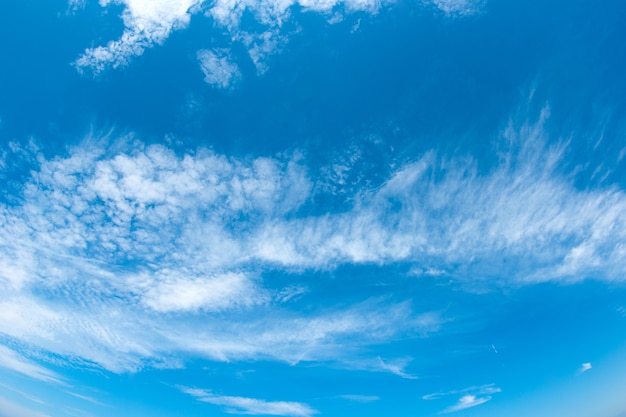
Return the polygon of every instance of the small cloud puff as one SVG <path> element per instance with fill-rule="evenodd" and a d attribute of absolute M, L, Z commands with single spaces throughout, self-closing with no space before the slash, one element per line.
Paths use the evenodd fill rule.
<path fill-rule="evenodd" d="M 201 68 L 204 75 L 204 81 L 213 86 L 220 88 L 227 88 L 231 87 L 242 77 L 238 66 L 232 62 L 229 56 L 229 51 L 226 49 L 219 49 L 217 50 L 202 50 L 198 51 L 197 56 Z"/>
<path fill-rule="evenodd" d="M 491 397 L 478 397 L 474 395 L 465 395 L 459 399 L 457 404 L 449 407 L 442 412 L 446 413 L 450 413 L 459 411 L 478 406 L 485 403 L 491 399 Z"/>
<path fill-rule="evenodd" d="M 579 373 L 581 374 L 588 371 L 592 369 L 592 364 L 589 362 L 588 362 L 581 364 L 581 365 L 579 369 Z"/>

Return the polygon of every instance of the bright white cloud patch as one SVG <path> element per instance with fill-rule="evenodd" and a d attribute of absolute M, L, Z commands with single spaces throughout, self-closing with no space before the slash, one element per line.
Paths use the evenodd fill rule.
<path fill-rule="evenodd" d="M 178 276 L 165 278 L 155 285 L 152 279 L 147 278 L 147 292 L 143 302 L 148 306 L 158 312 L 183 311 L 195 311 L 200 310 L 217 311 L 226 310 L 237 306 L 247 307 L 264 301 L 263 291 L 257 289 L 251 280 L 244 274 L 229 273 L 223 275 L 190 279 L 188 276 Z"/>
<path fill-rule="evenodd" d="M 583 363 L 579 369 L 579 373 L 583 373 L 588 371 L 592 369 L 592 364 L 589 362 L 585 363 Z"/>
<path fill-rule="evenodd" d="M 485 403 L 491 399 L 491 397 L 477 397 L 474 395 L 465 395 L 459 399 L 459 402 L 455 405 L 448 408 L 444 410 L 444 413 L 450 413 L 459 411 L 478 406 Z"/>
<path fill-rule="evenodd" d="M 216 395 L 207 390 L 182 387 L 181 390 L 203 402 L 224 407 L 226 413 L 253 415 L 264 415 L 294 417 L 309 417 L 319 413 L 306 404 L 297 402 L 279 401 L 267 401 L 251 398 L 230 396 Z"/>
<path fill-rule="evenodd" d="M 202 50 L 197 53 L 198 60 L 201 68 L 204 74 L 204 81 L 211 85 L 222 88 L 227 88 L 233 85 L 241 76 L 238 66 L 230 60 L 228 50 L 220 50 L 216 51 Z"/>
<path fill-rule="evenodd" d="M 88 49 L 75 63 L 79 70 L 89 69 L 96 74 L 110 67 L 115 68 L 127 64 L 130 58 L 142 54 L 145 49 L 162 43 L 168 38 L 172 31 L 184 28 L 189 24 L 192 7 L 200 4 L 203 0 L 100 0 L 100 5 L 104 7 L 114 4 L 123 4 L 125 8 L 122 17 L 125 29 L 120 39 L 110 42 L 106 45 Z"/>

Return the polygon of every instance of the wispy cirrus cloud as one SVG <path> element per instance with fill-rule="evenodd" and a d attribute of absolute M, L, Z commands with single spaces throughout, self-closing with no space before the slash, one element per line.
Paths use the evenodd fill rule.
<path fill-rule="evenodd" d="M 199 401 L 224 407 L 225 412 L 235 414 L 260 415 L 266 415 L 292 417 L 311 417 L 319 412 L 305 403 L 285 401 L 267 401 L 253 398 L 219 395 L 215 394 L 208 390 L 184 387 L 180 387 L 181 391 L 194 397 Z"/>
<path fill-rule="evenodd" d="M 8 400 L 4 398 L 0 397 L 0 416 L 5 417 L 51 417 L 46 414 L 36 411 L 27 408 Z"/>
<path fill-rule="evenodd" d="M 454 395 L 465 395 L 470 394 L 476 396 L 490 395 L 500 393 L 502 390 L 493 384 L 489 384 L 485 385 L 479 386 L 474 386 L 458 390 L 454 390 L 442 392 L 438 392 L 429 394 L 422 396 L 422 400 L 435 400 L 449 396 Z"/>
<path fill-rule="evenodd" d="M 17 352 L 5 346 L 0 345 L 0 367 L 11 370 L 32 378 L 46 382 L 60 383 L 63 379 L 54 372 L 49 370 L 38 364 L 26 358 Z"/>
<path fill-rule="evenodd" d="M 492 384 L 487 385 L 471 387 L 459 390 L 453 390 L 445 392 L 440 392 L 424 395 L 421 399 L 428 400 L 437 400 L 451 396 L 460 396 L 457 403 L 446 408 L 441 413 L 451 413 L 478 406 L 491 400 L 493 395 L 501 392 L 501 389 Z"/>
<path fill-rule="evenodd" d="M 405 379 L 415 379 L 419 378 L 415 375 L 405 372 L 407 360 L 383 361 L 383 359 L 378 356 L 378 360 L 381 368 L 392 373 L 393 374 Z"/>

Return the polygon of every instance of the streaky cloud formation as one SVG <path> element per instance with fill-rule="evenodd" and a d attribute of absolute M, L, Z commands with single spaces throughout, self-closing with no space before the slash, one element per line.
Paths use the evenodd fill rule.
<path fill-rule="evenodd" d="M 0 397 L 0 416 L 3 417 L 50 417 L 49 415 L 35 411 L 29 409 L 15 403 L 4 398 Z"/>
<path fill-rule="evenodd" d="M 501 392 L 501 389 L 495 386 L 495 384 L 488 384 L 481 386 L 474 386 L 459 390 L 453 390 L 445 392 L 438 392 L 429 394 L 422 396 L 422 400 L 435 400 L 446 397 L 452 395 L 466 395 L 470 394 L 476 396 L 480 396 L 496 394 Z"/>
<path fill-rule="evenodd" d="M 32 378 L 46 382 L 59 383 L 63 380 L 61 377 L 55 373 L 47 369 L 24 357 L 17 352 L 5 346 L 0 345 L 0 367 L 14 371 Z"/>
<path fill-rule="evenodd" d="M 437 400 L 451 396 L 461 395 L 461 396 L 456 404 L 450 406 L 443 410 L 442 413 L 452 413 L 481 405 L 491 400 L 493 394 L 501 393 L 501 389 L 492 384 L 471 387 L 459 390 L 454 390 L 446 392 L 438 392 L 422 396 L 422 399 L 427 400 Z"/>
<path fill-rule="evenodd" d="M 266 415 L 292 417 L 309 417 L 319 413 L 306 404 L 297 402 L 279 401 L 266 401 L 252 398 L 216 395 L 207 390 L 193 388 L 181 387 L 181 391 L 194 397 L 199 401 L 224 407 L 227 413 L 253 415 Z"/>
<path fill-rule="evenodd" d="M 383 359 L 379 357 L 378 360 L 381 368 L 392 373 L 393 374 L 405 379 L 415 379 L 419 378 L 415 375 L 410 374 L 405 372 L 404 369 L 406 366 L 406 360 L 399 360 L 392 363 L 388 361 L 383 361 Z"/>
<path fill-rule="evenodd" d="M 341 395 L 340 398 L 351 401 L 362 403 L 369 403 L 381 400 L 379 396 L 371 395 L 345 394 L 347 395 Z"/>

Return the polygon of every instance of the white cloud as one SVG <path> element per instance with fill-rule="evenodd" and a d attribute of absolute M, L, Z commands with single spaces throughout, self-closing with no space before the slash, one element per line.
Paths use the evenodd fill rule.
<path fill-rule="evenodd" d="M 232 86 L 241 78 L 241 74 L 237 65 L 231 61 L 228 50 L 200 50 L 197 54 L 198 61 L 205 76 L 204 81 L 207 83 L 220 88 L 227 88 Z"/>
<path fill-rule="evenodd" d="M 592 364 L 589 362 L 585 362 L 587 363 L 583 363 L 579 369 L 579 373 L 583 373 L 588 371 L 592 369 Z"/>
<path fill-rule="evenodd" d="M 388 361 L 383 361 L 382 358 L 378 357 L 378 360 L 381 368 L 392 373 L 393 374 L 405 379 L 415 379 L 419 378 L 415 375 L 410 374 L 405 372 L 405 368 L 407 364 L 407 360 L 397 360 L 392 362 Z"/>
<path fill-rule="evenodd" d="M 473 160 L 438 157 L 434 151 L 398 167 L 382 184 L 358 189 L 352 184 L 315 187 L 327 179 L 317 178 L 300 155 L 256 158 L 227 157 L 202 148 L 182 156 L 163 146 L 146 146 L 129 136 L 117 144 L 91 140 L 70 150 L 67 155 L 46 160 L 33 146 L 15 151 L 31 153 L 32 175 L 23 185 L 19 204 L 0 206 L 0 286 L 5 297 L 0 304 L 0 333 L 70 359 L 94 364 L 116 372 L 140 369 L 143 365 L 179 366 L 181 354 L 198 354 L 215 360 L 267 358 L 295 363 L 304 360 L 349 361 L 348 355 L 367 343 L 379 343 L 404 332 L 420 333 L 438 329 L 442 319 L 435 314 L 416 314 L 410 304 L 375 301 L 354 304 L 339 310 L 327 306 L 307 315 L 292 311 L 295 296 L 307 297 L 300 274 L 313 270 L 332 270 L 343 264 L 413 264 L 412 270 L 438 276 L 439 271 L 469 285 L 520 285 L 547 280 L 574 281 L 583 279 L 624 280 L 626 268 L 626 194 L 616 187 L 579 189 L 561 168 L 566 145 L 546 146 L 545 115 L 536 123 L 510 124 L 503 141 L 514 145 L 501 153 L 501 162 L 488 172 L 479 174 Z M 344 186 L 354 194 L 340 211 L 316 215 L 310 208 L 322 197 L 333 197 Z M 294 277 L 282 287 L 263 279 L 266 271 L 281 271 Z M 388 372 L 405 373 L 400 363 L 382 361 Z M 201 334 L 193 326 L 202 321 Z M 215 314 L 221 320 L 205 320 Z"/>
<path fill-rule="evenodd" d="M 158 312 L 183 311 L 196 311 L 201 309 L 211 311 L 218 311 L 230 309 L 237 306 L 248 307 L 265 301 L 262 290 L 258 290 L 252 281 L 244 274 L 229 273 L 221 275 L 203 278 L 192 278 L 188 276 L 169 277 L 162 280 L 155 286 L 151 278 L 146 279 L 147 291 L 143 301 L 146 305 Z"/>
<path fill-rule="evenodd" d="M 255 415 L 267 415 L 293 417 L 309 417 L 319 413 L 306 404 L 298 402 L 278 401 L 266 401 L 252 398 L 229 396 L 217 395 L 207 390 L 181 387 L 181 391 L 194 397 L 199 401 L 224 407 L 227 413 Z"/>
<path fill-rule="evenodd" d="M 0 367 L 2 367 L 14 371 L 32 378 L 47 382 L 53 382 L 57 383 L 61 382 L 61 378 L 55 373 L 47 369 L 24 357 L 15 351 L 5 346 L 0 345 Z"/>
<path fill-rule="evenodd" d="M 474 407 L 485 403 L 491 400 L 493 394 L 501 393 L 501 389 L 492 384 L 471 387 L 459 390 L 454 390 L 446 392 L 439 392 L 425 395 L 421 398 L 424 400 L 437 400 L 451 396 L 461 395 L 457 403 L 448 407 L 441 412 L 444 413 L 451 413 Z"/>
<path fill-rule="evenodd" d="M 107 407 L 107 405 L 89 396 L 84 395 L 69 391 L 66 391 L 67 394 L 91 403 L 97 405 Z"/>
<path fill-rule="evenodd" d="M 360 11 L 375 14 L 386 5 L 393 4 L 395 0 L 217 0 L 100 0 L 100 6 L 106 7 L 112 4 L 124 5 L 122 16 L 125 28 L 120 38 L 105 45 L 87 49 L 74 63 L 79 71 L 88 71 L 97 74 L 107 69 L 127 65 L 134 56 L 141 55 L 147 49 L 164 43 L 173 31 L 187 28 L 192 14 L 202 13 L 213 20 L 218 28 L 227 32 L 232 42 L 242 44 L 247 50 L 259 73 L 267 71 L 267 57 L 281 50 L 288 40 L 289 34 L 285 27 L 296 5 L 306 12 L 322 13 L 327 16 L 330 22 L 340 21 L 343 14 Z M 222 50 L 203 50 L 198 55 L 207 83 L 224 88 L 232 85 L 240 76 L 238 68 Z M 480 1 L 470 0 L 428 0 L 447 15 L 456 16 L 472 14 L 480 9 Z M 259 24 L 252 30 L 242 24 L 242 16 L 248 12 Z M 71 9 L 77 9 L 83 0 L 69 0 Z"/>
<path fill-rule="evenodd" d="M 189 24 L 192 8 L 200 4 L 203 0 L 100 0 L 100 5 L 104 7 L 114 4 L 123 4 L 125 8 L 122 17 L 125 29 L 120 39 L 110 42 L 105 46 L 87 49 L 81 57 L 76 60 L 75 64 L 79 70 L 89 69 L 97 74 L 110 67 L 115 68 L 126 65 L 133 56 L 141 55 L 145 49 L 163 43 L 168 38 L 172 31 L 184 28 Z M 75 4 L 74 0 L 70 4 Z"/>
<path fill-rule="evenodd" d="M 484 397 L 477 397 L 474 395 L 465 395 L 459 399 L 459 402 L 455 405 L 451 406 L 444 410 L 444 413 L 450 413 L 459 411 L 478 406 L 487 402 L 492 399 L 490 396 Z"/>
<path fill-rule="evenodd" d="M 470 394 L 478 396 L 485 395 L 490 395 L 501 392 L 501 389 L 495 386 L 495 384 L 489 384 L 485 385 L 479 386 L 474 386 L 459 390 L 453 390 L 445 392 L 438 392 L 429 394 L 422 396 L 422 400 L 436 400 L 448 396 L 453 395 L 457 395 Z"/>

